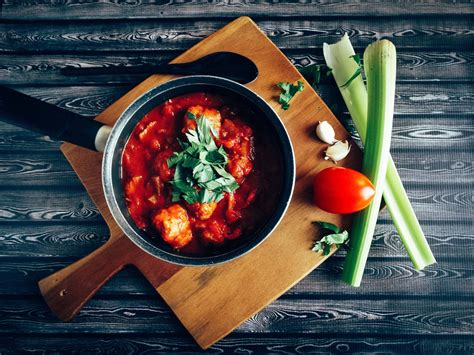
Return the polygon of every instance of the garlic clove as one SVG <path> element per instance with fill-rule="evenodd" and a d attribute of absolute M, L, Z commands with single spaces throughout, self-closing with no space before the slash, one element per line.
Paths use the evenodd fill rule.
<path fill-rule="evenodd" d="M 335 132 L 332 126 L 326 121 L 322 121 L 321 123 L 320 121 L 316 128 L 316 134 L 320 140 L 328 144 L 334 144 L 336 141 L 335 136 Z"/>
<path fill-rule="evenodd" d="M 338 141 L 333 145 L 329 147 L 328 148 L 325 152 L 325 160 L 331 160 L 335 163 L 343 159 L 349 154 L 351 147 L 348 142 L 347 140 L 345 141 Z"/>

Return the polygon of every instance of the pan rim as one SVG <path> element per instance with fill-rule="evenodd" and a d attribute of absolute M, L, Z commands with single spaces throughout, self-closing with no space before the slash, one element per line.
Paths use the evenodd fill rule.
<path fill-rule="evenodd" d="M 155 257 L 174 264 L 186 266 L 205 266 L 214 265 L 230 261 L 245 255 L 265 241 L 280 223 L 288 208 L 294 191 L 296 170 L 293 147 L 287 131 L 282 121 L 270 105 L 256 93 L 245 86 L 231 80 L 219 77 L 204 75 L 196 75 L 173 79 L 152 88 L 135 99 L 122 113 L 117 120 L 106 143 L 102 164 L 102 184 L 106 201 L 112 216 L 117 224 L 128 238 L 141 249 Z M 142 107 L 146 105 L 155 98 L 182 87 L 200 85 L 218 88 L 222 88 L 232 91 L 248 100 L 258 107 L 265 115 L 267 120 L 271 121 L 278 137 L 278 141 L 282 149 L 282 159 L 285 172 L 281 190 L 282 196 L 268 220 L 265 224 L 252 239 L 242 245 L 223 254 L 201 257 L 173 254 L 161 248 L 145 238 L 137 232 L 124 215 L 118 203 L 113 178 L 114 157 L 117 149 L 122 149 L 119 140 L 127 123 L 135 117 Z"/>

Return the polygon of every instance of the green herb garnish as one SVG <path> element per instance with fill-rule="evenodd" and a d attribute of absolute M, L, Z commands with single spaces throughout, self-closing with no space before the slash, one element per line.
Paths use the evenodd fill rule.
<path fill-rule="evenodd" d="M 312 251 L 318 252 L 322 252 L 324 256 L 329 255 L 331 249 L 331 245 L 335 245 L 339 247 L 347 243 L 349 236 L 348 232 L 346 230 L 342 230 L 334 224 L 326 222 L 317 221 L 312 224 L 317 224 L 323 229 L 330 231 L 331 233 L 324 235 L 319 241 L 315 242 Z"/>
<path fill-rule="evenodd" d="M 297 92 L 299 92 L 303 91 L 304 86 L 303 82 L 298 81 L 296 85 L 286 82 L 280 82 L 276 85 L 283 91 L 280 94 L 279 98 L 279 102 L 284 110 L 288 109 L 290 105 L 290 102 Z"/>
<path fill-rule="evenodd" d="M 176 202 L 182 199 L 191 204 L 195 202 L 206 203 L 216 201 L 220 201 L 223 197 L 224 192 L 234 192 L 239 186 L 233 176 L 225 170 L 228 161 L 228 157 L 223 147 L 217 147 L 213 138 L 211 132 L 215 135 L 210 123 L 204 116 L 197 117 L 188 111 L 188 118 L 197 120 L 197 130 L 189 130 L 185 135 L 187 142 L 178 140 L 180 145 L 183 150 L 175 153 L 168 159 L 167 163 L 170 168 L 175 166 L 174 179 L 170 182 L 173 187 L 172 196 L 172 202 Z"/>
<path fill-rule="evenodd" d="M 357 54 L 350 56 L 356 63 L 358 66 L 354 73 L 347 81 L 347 82 L 342 85 L 341 88 L 347 87 L 352 81 L 360 75 L 361 75 L 362 69 L 361 59 L 359 55 Z"/>
<path fill-rule="evenodd" d="M 321 65 L 315 64 L 304 67 L 302 67 L 298 68 L 298 70 L 301 74 L 306 79 L 308 80 L 312 87 L 317 88 L 320 82 L 321 76 Z"/>
<path fill-rule="evenodd" d="M 324 65 L 314 64 L 307 66 L 298 68 L 299 72 L 308 80 L 313 88 L 317 89 L 319 86 L 322 77 L 327 77 L 331 75 L 332 71 L 333 70 Z"/>

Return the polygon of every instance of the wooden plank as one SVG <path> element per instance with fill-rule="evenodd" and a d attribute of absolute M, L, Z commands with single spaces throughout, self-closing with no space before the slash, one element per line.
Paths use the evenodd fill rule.
<path fill-rule="evenodd" d="M 38 189 L 23 187 L 16 189 L 9 188 L 0 190 L 2 195 L 0 202 L 0 222 L 18 222 L 22 221 L 35 222 L 97 222 L 102 220 L 98 210 L 83 188 L 73 188 L 69 187 L 61 188 L 51 186 Z M 446 221 L 463 219 L 469 220 L 472 215 L 470 209 L 474 203 L 474 181 L 467 184 L 451 184 L 447 186 L 432 185 L 425 182 L 420 184 L 412 185 L 406 184 L 407 193 L 420 220 L 441 220 Z M 316 208 L 315 212 L 319 212 Z"/>
<path fill-rule="evenodd" d="M 75 188 L 57 189 L 53 187 L 49 188 L 43 188 L 39 190 L 23 188 L 2 190 L 0 204 L 0 222 L 70 222 L 74 221 L 87 222 L 96 222 L 103 221 L 100 213 L 83 188 Z"/>
<path fill-rule="evenodd" d="M 446 1 L 411 1 L 409 6 L 402 2 L 396 2 L 387 0 L 379 1 L 370 0 L 356 3 L 341 1 L 316 1 L 294 3 L 278 0 L 272 2 L 240 0 L 225 3 L 215 2 L 193 1 L 187 0 L 183 1 L 151 2 L 132 3 L 109 0 L 101 1 L 96 0 L 85 2 L 77 0 L 70 0 L 62 2 L 37 0 L 4 0 L 1 19 L 27 20 L 58 20 L 96 19 L 165 18 L 196 18 L 222 17 L 234 18 L 238 16 L 275 17 L 320 16 L 328 17 L 353 16 L 373 17 L 378 16 L 409 16 L 414 17 L 427 15 L 436 16 L 466 16 L 473 13 L 473 8 L 469 3 Z"/>
<path fill-rule="evenodd" d="M 29 154 L 43 152 L 47 154 L 52 152 L 58 154 L 61 143 L 62 142 L 54 141 L 50 138 L 28 130 L 15 126 L 0 121 L 0 150 L 2 154 L 6 152 L 23 152 L 23 154 Z"/>
<path fill-rule="evenodd" d="M 22 152 L 28 155 L 27 151 L 38 153 L 43 152 L 47 153 L 51 152 L 58 153 L 61 142 L 55 141 L 46 136 L 30 131 L 0 121 L 0 150 L 2 154 L 6 152 Z"/>
<path fill-rule="evenodd" d="M 16 88 L 20 91 L 52 104 L 84 116 L 89 116 L 91 119 L 101 113 L 115 101 L 131 89 L 131 85 L 123 86 L 116 86 L 56 86 Z"/>
<path fill-rule="evenodd" d="M 425 152 L 423 159 L 411 160 L 411 165 L 418 164 L 423 165 L 423 169 L 431 170 L 433 166 L 443 165 L 442 169 L 458 169 L 462 170 L 471 166 L 469 155 L 472 151 L 472 126 L 473 114 L 458 113 L 422 114 L 411 115 L 403 113 L 395 114 L 392 150 L 397 164 L 404 164 L 405 159 L 404 154 Z M 57 158 L 53 156 L 58 153 L 60 143 L 52 140 L 48 137 L 4 123 L 0 121 L 0 151 L 4 157 L 6 153 L 24 155 L 23 158 L 29 159 L 39 154 L 37 158 L 42 154 L 53 155 L 45 160 L 56 159 L 56 164 L 64 164 L 63 158 Z M 358 138 L 357 132 L 347 113 L 342 113 L 341 106 L 337 106 L 335 110 L 341 121 L 354 138 Z M 439 162 L 427 153 L 427 150 L 435 152 Z M 453 155 L 445 149 L 451 149 L 457 153 Z M 339 98 L 332 103 L 341 103 Z M 448 168 L 451 161 L 453 163 L 452 167 Z M 408 174 L 405 178 L 411 178 Z"/>
<path fill-rule="evenodd" d="M 329 302 L 325 299 L 279 299 L 248 320 L 235 330 L 234 334 L 249 334 L 257 332 L 261 334 L 287 334 L 290 328 L 292 333 L 318 335 L 322 333 L 354 336 L 359 335 L 370 336 L 388 334 L 395 334 L 402 339 L 406 335 L 472 335 L 474 330 L 472 324 L 474 312 L 472 300 L 453 296 L 448 299 L 430 297 L 424 298 L 415 297 L 408 289 L 403 297 L 379 299 L 333 299 Z M 168 307 L 160 299 L 93 299 L 72 322 L 63 322 L 57 321 L 40 298 L 14 299 L 4 298 L 0 311 L 0 334 L 10 334 L 14 328 L 15 333 L 31 334 L 85 333 L 92 334 L 152 334 L 156 336 L 167 334 L 182 334 L 186 332 Z"/>
<path fill-rule="evenodd" d="M 382 335 L 353 336 L 349 335 L 327 334 L 322 334 L 306 336 L 302 335 L 272 336 L 261 334 L 230 335 L 209 348 L 210 351 L 218 353 L 246 353 L 253 354 L 274 353 L 285 354 L 308 353 L 337 353 L 341 352 L 354 353 L 385 353 L 410 354 L 414 353 L 435 354 L 471 354 L 474 349 L 474 343 L 471 336 L 453 335 L 446 336 L 412 335 L 406 335 L 402 337 Z M 128 334 L 118 335 L 69 334 L 60 336 L 54 335 L 0 336 L 0 352 L 8 353 L 14 351 L 29 353 L 87 353 L 102 354 L 115 353 L 138 354 L 150 352 L 154 354 L 159 353 L 167 354 L 172 353 L 201 354 L 201 350 L 187 336 L 133 335 Z"/>
<path fill-rule="evenodd" d="M 344 258 L 337 256 L 333 257 L 324 263 L 286 293 L 282 298 L 293 297 L 325 297 L 330 299 L 343 293 L 347 297 L 377 297 L 382 298 L 399 296 L 404 297 L 409 289 L 411 293 L 425 296 L 448 297 L 453 294 L 467 297 L 471 294 L 474 281 L 474 270 L 467 264 L 474 261 L 472 254 L 448 255 L 439 253 L 438 264 L 421 271 L 416 271 L 411 265 L 407 256 L 404 260 L 396 259 L 380 259 L 369 258 L 365 273 L 363 287 L 355 288 L 345 284 L 340 280 Z M 37 258 L 26 260 L 19 258 L 0 258 L 0 297 L 27 296 L 37 296 L 37 281 L 70 264 L 72 260 L 68 259 Z M 131 299 L 137 297 L 156 298 L 156 292 L 143 276 L 134 268 L 128 267 L 107 283 L 97 294 L 97 298 L 116 297 Z M 463 256 L 469 258 L 460 260 Z"/>
<path fill-rule="evenodd" d="M 399 128 L 399 132 L 393 135 L 394 144 L 392 150 L 392 154 L 403 182 L 408 185 L 417 184 L 445 185 L 447 180 L 453 183 L 468 183 L 474 181 L 474 151 L 471 136 L 464 131 L 464 135 L 456 139 L 449 138 L 448 133 L 461 132 L 457 126 L 456 132 L 452 130 L 452 121 L 443 125 L 432 125 L 429 138 L 425 129 L 413 128 L 409 130 L 410 134 L 406 134 L 406 129 Z M 0 146 L 0 184 L 3 188 L 23 186 L 40 188 L 50 186 L 64 187 L 68 186 L 77 187 L 82 185 L 70 165 L 59 151 L 42 149 L 51 149 L 49 144 L 44 148 L 34 139 L 15 144 L 15 150 Z M 441 146 L 440 148 L 429 149 L 433 144 Z M 8 140 L 10 136 L 3 134 L 2 140 Z M 403 125 L 408 125 L 416 119 L 412 118 Z M 417 155 L 424 155 L 419 159 L 413 159 Z M 456 123 L 462 124 L 463 120 L 456 120 Z M 442 134 L 448 137 L 440 138 Z M 422 134 L 425 138 L 419 138 Z M 40 149 L 35 151 L 36 146 Z M 410 148 L 405 148 L 408 144 Z"/>
<path fill-rule="evenodd" d="M 16 221 L 10 224 L 2 223 L 0 237 L 0 257 L 23 257 L 27 258 L 49 256 L 59 259 L 74 260 L 101 246 L 108 238 L 109 232 L 104 222 L 90 223 L 81 223 L 76 220 L 69 222 L 38 223 L 34 222 L 26 224 L 22 222 L 20 229 Z M 459 219 L 452 220 L 420 221 L 435 256 L 450 258 L 450 257 L 469 258 L 474 252 L 474 234 L 472 221 Z M 407 255 L 388 214 L 384 213 L 380 218 L 375 234 L 370 253 L 372 257 L 402 258 L 406 264 L 410 265 Z M 344 255 L 344 251 L 339 251 L 340 255 Z"/>
<path fill-rule="evenodd" d="M 446 175 L 453 175 L 454 180 L 458 172 L 460 177 L 469 178 L 472 165 L 471 157 L 473 141 L 472 115 L 448 115 L 444 114 L 408 116 L 401 114 L 395 116 L 395 128 L 392 136 L 393 140 L 392 148 L 395 161 L 403 169 L 408 169 L 406 174 L 402 173 L 403 179 L 413 179 L 409 171 L 422 169 L 428 172 L 432 170 L 439 174 Z M 15 161 L 11 168 L 7 154 L 12 154 L 20 159 L 35 159 L 47 161 L 58 165 L 65 171 L 69 168 L 63 159 L 58 156 L 58 142 L 52 141 L 47 137 L 0 122 L 0 151 L 3 157 L 5 173 L 13 173 L 21 168 L 15 166 Z M 350 132 L 357 138 L 357 133 L 348 116 L 341 114 L 342 121 Z M 410 153 L 424 155 L 416 159 L 410 158 Z M 434 176 L 432 181 L 436 182 L 441 176 Z M 13 185 L 18 181 L 10 181 L 9 185 Z M 418 176 L 422 181 L 424 176 Z M 39 179 L 38 185 L 42 184 Z M 34 169 L 30 171 L 34 173 Z"/>
<path fill-rule="evenodd" d="M 216 19 L 211 21 L 199 20 L 184 20 L 173 22 L 154 19 L 144 22 L 127 20 L 104 22 L 36 22 L 23 26 L 9 22 L 0 24 L 0 52 L 14 52 L 31 53 L 42 52 L 117 51 L 184 50 L 195 44 L 228 23 L 228 20 Z M 258 25 L 280 49 L 320 49 L 324 42 L 336 42 L 344 32 L 348 32 L 355 48 L 363 48 L 377 39 L 384 37 L 392 40 L 398 49 L 407 48 L 433 48 L 437 51 L 446 49 L 470 51 L 474 49 L 472 22 L 469 18 L 420 18 L 415 21 L 405 18 L 372 18 L 368 21 L 363 18 L 336 18 L 331 21 L 315 19 L 298 20 L 288 19 L 275 21 L 269 20 L 257 21 Z"/>
<path fill-rule="evenodd" d="M 422 84 L 401 82 L 397 84 L 397 93 L 395 110 L 396 114 L 412 115 L 417 114 L 430 115 L 451 114 L 474 114 L 474 94 L 471 89 L 472 85 L 468 83 L 445 83 L 441 85 L 435 82 L 427 82 Z M 87 85 L 85 86 L 58 86 L 18 87 L 17 89 L 27 94 L 85 116 L 96 116 L 126 92 L 131 87 L 118 85 L 105 86 Z M 322 85 L 317 89 L 320 96 L 331 105 L 335 103 L 340 107 L 344 107 L 337 87 L 331 83 Z"/>
<path fill-rule="evenodd" d="M 65 85 L 128 84 L 142 81 L 147 75 L 111 75 L 77 76 L 68 77 L 60 74 L 59 70 L 66 66 L 82 67 L 93 66 L 105 67 L 150 64 L 169 61 L 178 54 L 174 51 L 161 51 L 152 53 L 135 51 L 113 55 L 99 53 L 85 54 L 40 54 L 35 56 L 13 54 L 0 56 L 0 85 Z M 441 52 L 429 52 L 398 51 L 397 56 L 398 61 L 397 74 L 397 80 L 402 81 L 424 80 L 431 81 L 474 81 L 474 53 L 457 51 Z M 315 64 L 325 64 L 320 48 L 315 50 L 287 50 L 285 53 L 292 62 L 299 67 Z M 329 78 L 328 82 L 332 82 L 332 78 Z"/>
<path fill-rule="evenodd" d="M 76 223 L 72 222 L 66 223 L 61 223 L 56 221 L 52 223 L 22 223 L 20 229 L 18 222 L 2 225 L 0 235 L 0 256 L 21 257 L 49 257 L 70 258 L 77 259 L 96 249 L 106 242 L 110 234 L 109 230 L 104 221 L 96 222 Z"/>
<path fill-rule="evenodd" d="M 399 82 L 404 81 L 414 81 L 418 82 L 422 80 L 431 81 L 471 81 L 474 74 L 474 52 L 468 52 L 454 51 L 447 52 L 437 51 L 433 48 L 427 48 L 422 51 L 409 51 L 397 50 L 397 79 Z M 325 64 L 321 49 L 307 50 L 302 49 L 298 51 L 292 50 L 286 51 L 289 58 L 296 66 L 307 66 L 313 64 Z"/>
<path fill-rule="evenodd" d="M 29 153 L 2 153 L 0 156 L 0 184 L 1 188 L 21 186 L 67 186 L 78 187 L 82 186 L 76 174 L 64 157 L 59 151 L 53 152 Z"/>

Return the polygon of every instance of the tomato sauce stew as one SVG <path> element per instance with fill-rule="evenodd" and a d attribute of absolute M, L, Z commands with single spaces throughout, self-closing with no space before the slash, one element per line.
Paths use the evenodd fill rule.
<path fill-rule="evenodd" d="M 258 127 L 258 118 L 256 114 L 236 98 L 216 93 L 197 92 L 173 98 L 154 108 L 140 120 L 133 130 L 125 147 L 122 157 L 122 179 L 126 203 L 131 217 L 137 226 L 151 238 L 163 241 L 171 248 L 185 254 L 211 255 L 234 248 L 245 241 L 245 235 L 259 227 L 268 216 L 278 196 L 278 161 L 270 157 L 276 154 L 272 145 Z M 266 198 L 266 192 L 273 192 L 274 197 Z"/>

